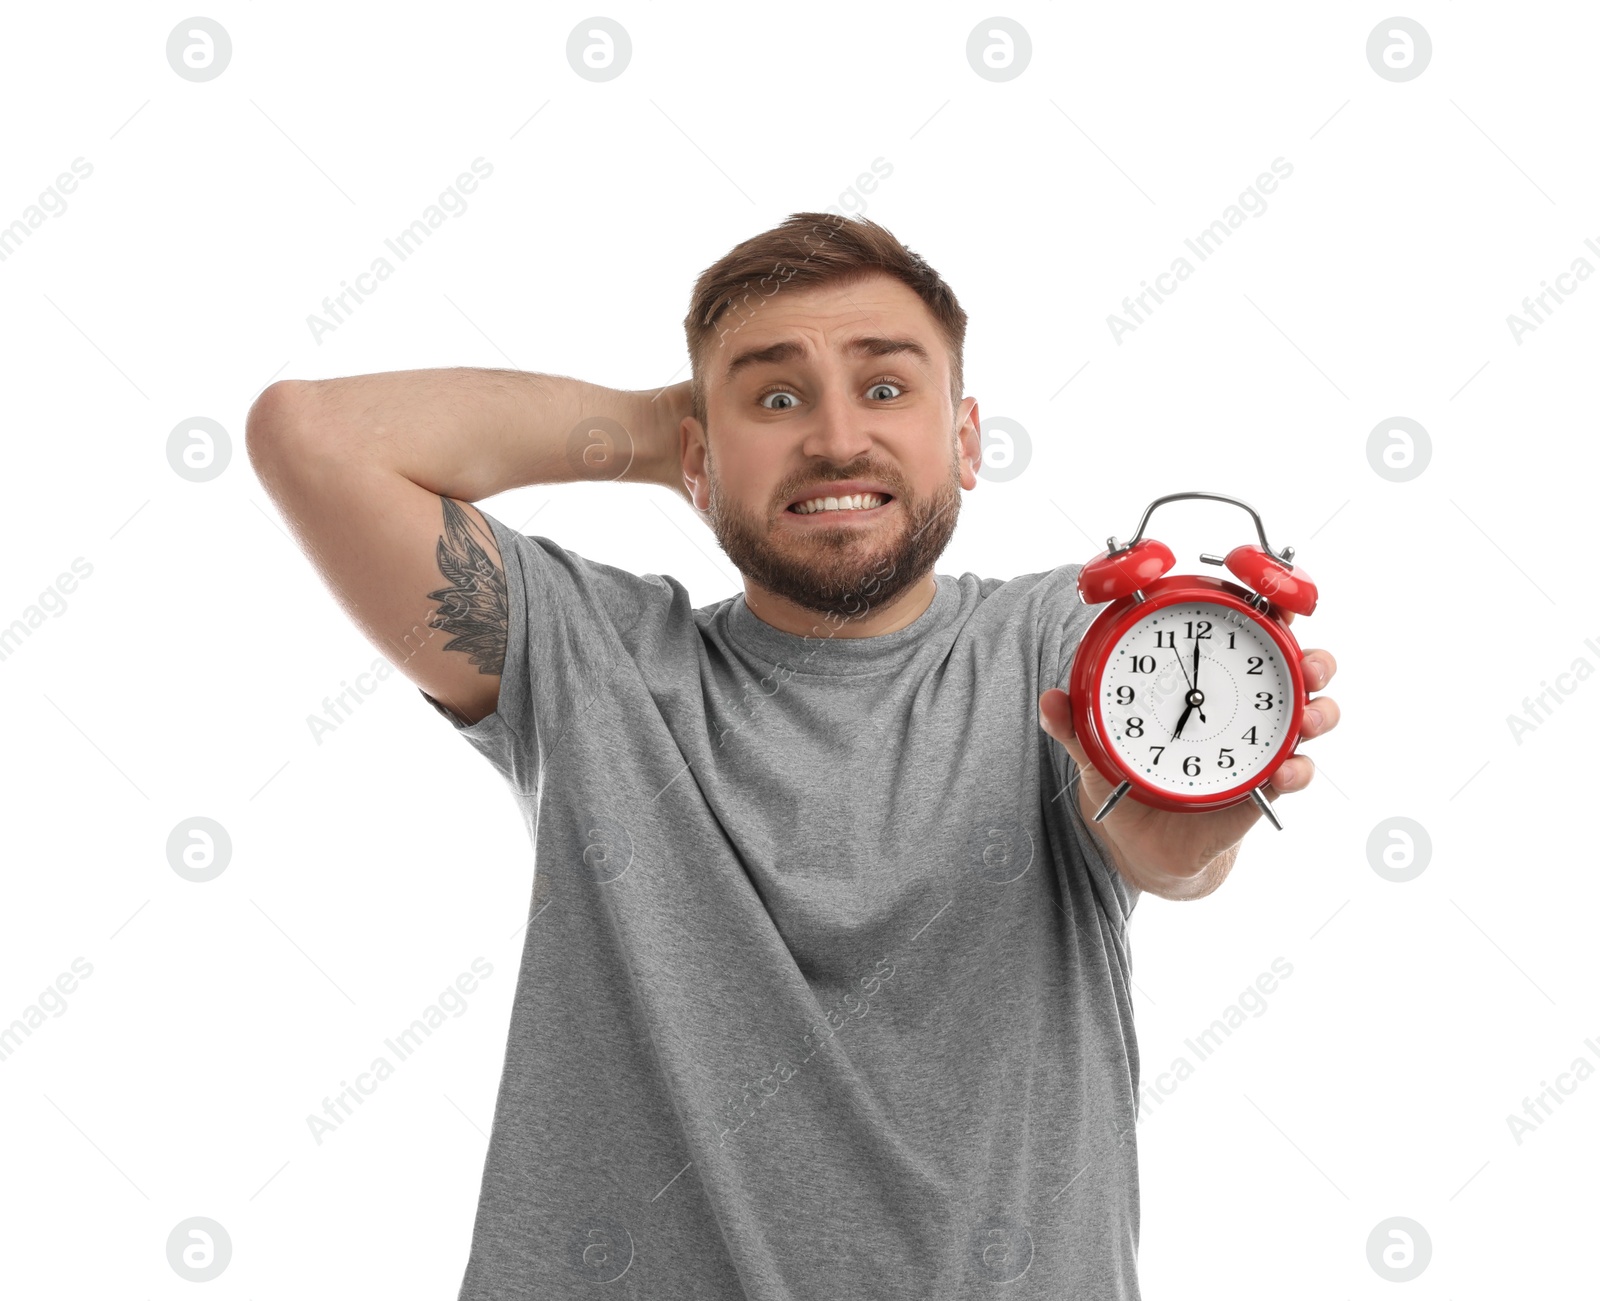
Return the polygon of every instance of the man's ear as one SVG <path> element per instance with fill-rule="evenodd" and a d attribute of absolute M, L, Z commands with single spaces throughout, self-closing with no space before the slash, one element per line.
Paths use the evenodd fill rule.
<path fill-rule="evenodd" d="M 962 486 L 970 491 L 977 485 L 977 472 L 982 460 L 981 419 L 976 398 L 966 397 L 959 408 L 956 433 L 959 449 Z"/>
<path fill-rule="evenodd" d="M 707 444 L 705 429 L 697 418 L 691 415 L 681 419 L 679 431 L 680 457 L 685 485 L 691 496 L 691 504 L 703 514 L 709 511 L 709 479 L 706 468 Z"/>

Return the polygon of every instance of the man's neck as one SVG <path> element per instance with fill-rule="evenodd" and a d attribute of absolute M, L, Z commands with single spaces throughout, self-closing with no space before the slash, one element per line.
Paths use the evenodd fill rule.
<path fill-rule="evenodd" d="M 937 592 L 937 582 L 931 571 L 887 605 L 879 607 L 868 597 L 852 604 L 851 609 L 837 614 L 823 614 L 772 593 L 747 578 L 744 598 L 747 606 L 760 620 L 782 631 L 801 636 L 853 638 L 879 636 L 906 628 L 928 610 Z"/>

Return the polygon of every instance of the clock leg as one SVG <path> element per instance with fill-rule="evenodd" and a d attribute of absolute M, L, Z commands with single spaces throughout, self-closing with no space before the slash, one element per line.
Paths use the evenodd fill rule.
<path fill-rule="evenodd" d="M 1103 820 L 1122 797 L 1131 787 L 1131 782 L 1124 781 L 1114 790 L 1094 816 L 1094 821 L 1099 822 Z"/>
<path fill-rule="evenodd" d="M 1269 822 L 1278 830 L 1282 830 L 1282 826 L 1274 812 L 1272 804 L 1263 794 L 1259 786 L 1250 791 L 1251 796 Z"/>

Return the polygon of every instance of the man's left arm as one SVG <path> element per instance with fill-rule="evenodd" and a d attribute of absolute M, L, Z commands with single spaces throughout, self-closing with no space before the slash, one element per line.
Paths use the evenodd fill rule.
<path fill-rule="evenodd" d="M 1093 767 L 1075 734 L 1069 695 L 1057 687 L 1043 693 L 1039 701 L 1041 728 L 1066 748 L 1078 770 L 1076 797 L 1086 823 L 1126 881 L 1140 890 L 1172 900 L 1198 899 L 1215 891 L 1233 868 L 1245 833 L 1263 816 L 1253 800 L 1206 813 L 1179 813 L 1155 809 L 1130 799 L 1121 800 L 1103 822 L 1094 823 L 1093 816 L 1115 788 Z M 1284 793 L 1305 790 L 1316 771 L 1311 759 L 1296 752 L 1276 770 L 1263 792 L 1271 802 Z M 1308 740 L 1328 733 L 1339 723 L 1340 709 L 1330 696 L 1314 696 L 1308 700 L 1300 737 Z M 1336 659 L 1325 649 L 1305 651 L 1301 667 L 1309 692 L 1325 688 L 1336 672 Z M 1286 624 L 1295 616 L 1285 612 Z"/>

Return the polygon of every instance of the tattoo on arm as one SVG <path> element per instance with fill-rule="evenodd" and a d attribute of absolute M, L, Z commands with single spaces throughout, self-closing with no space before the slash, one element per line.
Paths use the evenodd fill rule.
<path fill-rule="evenodd" d="M 444 530 L 436 549 L 438 567 L 449 585 L 428 594 L 429 599 L 441 602 L 440 608 L 428 617 L 429 627 L 454 635 L 443 650 L 457 650 L 470 656 L 483 675 L 500 675 L 504 670 L 509 612 L 505 573 L 491 558 L 481 539 L 486 536 L 492 544 L 494 540 L 478 512 L 467 513 L 454 499 L 443 497 Z"/>

